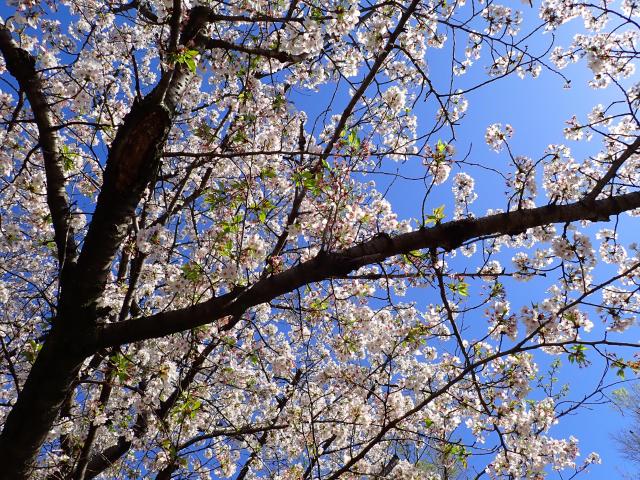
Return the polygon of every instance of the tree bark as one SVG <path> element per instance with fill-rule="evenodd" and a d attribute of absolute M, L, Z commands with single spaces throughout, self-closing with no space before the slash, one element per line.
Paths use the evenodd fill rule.
<path fill-rule="evenodd" d="M 30 477 L 34 460 L 51 427 L 56 420 L 63 402 L 73 386 L 83 361 L 89 355 L 85 347 L 91 343 L 78 330 L 72 331 L 57 326 L 50 334 L 38 355 L 16 402 L 6 419 L 0 440 L 0 480 L 16 480 Z"/>
<path fill-rule="evenodd" d="M 425 228 L 393 237 L 384 234 L 350 248 L 336 252 L 322 252 L 314 258 L 278 274 L 263 278 L 250 287 L 239 291 L 235 291 L 186 308 L 103 326 L 99 334 L 100 346 L 108 347 L 160 337 L 204 325 L 228 316 L 241 314 L 247 309 L 308 284 L 347 274 L 365 265 L 378 263 L 390 257 L 422 249 L 436 249 L 453 250 L 471 239 L 497 235 L 515 235 L 532 228 L 557 223 L 573 222 L 582 220 L 605 221 L 611 216 L 640 207 L 640 191 L 593 201 L 586 201 L 563 205 L 548 205 L 532 209 L 520 210 L 474 219 L 466 219 L 444 223 L 432 228 Z M 225 330 L 234 326 L 232 321 L 224 325 Z"/>
<path fill-rule="evenodd" d="M 55 240 L 60 268 L 63 274 L 75 260 L 76 254 L 76 246 L 74 238 L 74 232 L 70 225 L 70 210 L 68 198 L 65 189 L 65 178 L 63 166 L 63 161 L 57 139 L 53 129 L 54 125 L 49 106 L 46 99 L 41 79 L 35 68 L 35 58 L 25 50 L 21 48 L 12 40 L 11 33 L 5 27 L 0 27 L 0 50 L 5 60 L 8 72 L 17 80 L 20 87 L 25 93 L 36 121 L 39 135 L 39 145 L 43 155 L 47 186 L 47 201 L 51 215 L 55 234 Z"/>
<path fill-rule="evenodd" d="M 163 75 L 155 89 L 141 101 L 135 103 L 119 128 L 108 155 L 102 186 L 90 226 L 75 268 L 61 279 L 61 294 L 53 329 L 48 335 L 0 435 L 0 479 L 16 480 L 28 477 L 38 452 L 57 416 L 65 397 L 72 389 L 83 360 L 100 349 L 95 341 L 101 314 L 96 304 L 103 293 L 114 258 L 127 232 L 128 223 L 146 189 L 153 181 L 160 165 L 162 151 L 172 123 L 175 111 L 192 75 L 184 66 L 178 65 Z M 0 48 L 9 68 L 26 91 L 39 126 L 47 176 L 47 191 L 52 213 L 61 264 L 64 263 L 66 249 L 72 245 L 75 259 L 75 244 L 68 242 L 68 204 L 64 190 L 64 177 L 41 84 L 35 70 L 35 59 L 15 45 L 8 30 L 1 28 L 0 33 Z M 194 14 L 188 24 L 190 32 L 179 39 L 188 44 L 206 24 L 206 20 Z"/>

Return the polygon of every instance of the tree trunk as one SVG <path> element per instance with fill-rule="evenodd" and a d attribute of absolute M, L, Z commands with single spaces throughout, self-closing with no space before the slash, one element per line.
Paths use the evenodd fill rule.
<path fill-rule="evenodd" d="M 38 355 L 28 377 L 14 406 L 7 417 L 0 439 L 0 480 L 16 480 L 29 478 L 32 472 L 33 464 L 39 451 L 59 413 L 61 406 L 72 387 L 83 361 L 88 355 L 86 336 L 82 337 L 69 329 L 58 328 L 51 332 Z"/>

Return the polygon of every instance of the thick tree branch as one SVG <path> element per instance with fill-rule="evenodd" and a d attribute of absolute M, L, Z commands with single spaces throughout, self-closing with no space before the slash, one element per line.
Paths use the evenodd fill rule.
<path fill-rule="evenodd" d="M 78 270 L 82 275 L 75 286 L 75 302 L 91 309 L 104 290 L 114 257 L 127 233 L 129 219 L 132 217 L 145 189 L 155 177 L 160 165 L 163 150 L 177 106 L 183 93 L 187 88 L 192 75 L 188 68 L 179 64 L 172 70 L 165 73 L 154 90 L 140 102 L 136 102 L 125 118 L 110 149 L 102 187 L 97 202 L 95 211 L 78 262 Z M 190 12 L 189 19 L 179 39 L 181 44 L 190 44 L 207 22 L 198 14 L 203 10 L 197 7 Z M 174 43 L 179 33 L 174 29 L 172 36 Z"/>
<path fill-rule="evenodd" d="M 152 94 L 143 101 L 135 104 L 121 126 L 111 147 L 104 176 L 103 185 L 99 195 L 95 211 L 78 262 L 78 278 L 74 290 L 74 302 L 84 307 L 91 307 L 103 292 L 115 253 L 128 232 L 129 220 L 134 213 L 144 190 L 152 179 L 159 166 L 159 156 L 171 124 L 172 112 Z"/>
<path fill-rule="evenodd" d="M 74 388 L 83 360 L 91 353 L 84 348 L 84 344 L 89 337 L 88 333 L 78 328 L 74 331 L 63 331 L 59 325 L 52 330 L 37 357 L 33 365 L 19 397 L 5 421 L 0 440 L 0 480 L 13 480 L 30 478 L 32 471 L 32 462 L 49 431 L 70 391 Z"/>
<path fill-rule="evenodd" d="M 85 473 L 85 480 L 94 478 L 105 470 L 119 461 L 121 457 L 127 453 L 131 447 L 132 441 L 126 439 L 123 435 L 118 439 L 117 443 L 94 455 L 88 463 Z M 147 425 L 147 415 L 144 413 L 138 415 L 136 423 L 133 429 L 135 435 L 139 437 L 146 431 Z"/>
<path fill-rule="evenodd" d="M 0 25 L 0 49 L 5 60 L 8 71 L 16 80 L 29 101 L 38 129 L 39 137 L 38 141 L 43 155 L 47 185 L 47 201 L 51 214 L 55 235 L 55 240 L 60 268 L 64 271 L 65 264 L 75 262 L 76 248 L 74 237 L 74 232 L 70 224 L 70 207 L 65 188 L 65 177 L 63 167 L 63 160 L 57 138 L 54 132 L 56 128 L 51 117 L 51 111 L 45 96 L 41 79 L 35 68 L 35 58 L 13 41 L 10 31 Z"/>
<path fill-rule="evenodd" d="M 99 347 L 114 346 L 164 336 L 210 323 L 230 315 L 237 315 L 252 307 L 308 284 L 347 274 L 365 265 L 382 261 L 390 257 L 422 249 L 436 249 L 453 250 L 469 240 L 490 235 L 514 235 L 535 227 L 556 223 L 572 222 L 581 220 L 606 221 L 610 216 L 640 207 L 640 191 L 590 202 L 580 202 L 564 205 L 549 205 L 532 209 L 521 210 L 474 219 L 466 219 L 445 223 L 429 229 L 422 229 L 393 237 L 381 235 L 353 247 L 338 252 L 322 253 L 314 258 L 273 276 L 267 277 L 239 292 L 231 292 L 194 306 L 178 310 L 103 326 L 98 335 Z M 227 329 L 231 327 L 231 321 L 220 328 Z"/>
<path fill-rule="evenodd" d="M 174 69 L 164 74 L 156 88 L 141 101 L 136 101 L 120 127 L 110 149 L 101 189 L 91 223 L 75 268 L 67 281 L 63 282 L 57 322 L 48 336 L 25 382 L 20 396 L 6 419 L 0 438 L 0 463 L 3 467 L 0 477 L 15 480 L 29 477 L 36 455 L 68 394 L 72 389 L 83 360 L 95 352 L 95 325 L 101 315 L 96 304 L 104 290 L 115 255 L 127 233 L 128 225 L 145 189 L 155 177 L 177 105 L 192 75 L 188 68 L 177 64 Z M 37 76 L 29 77 L 34 71 L 34 60 L 16 47 L 7 31 L 0 28 L 0 44 L 7 61 L 26 83 L 22 88 L 26 93 L 35 115 L 41 115 L 45 133 L 51 125 Z M 54 137 L 46 137 L 41 140 L 43 152 L 52 156 L 44 163 L 54 176 L 47 187 L 56 189 L 49 197 L 56 226 L 56 239 L 60 251 L 66 251 L 69 232 L 67 216 L 69 209 L 64 192 L 64 182 Z M 197 16 L 184 27 L 191 32 L 180 36 L 181 43 L 189 43 L 205 24 L 195 23 Z"/>

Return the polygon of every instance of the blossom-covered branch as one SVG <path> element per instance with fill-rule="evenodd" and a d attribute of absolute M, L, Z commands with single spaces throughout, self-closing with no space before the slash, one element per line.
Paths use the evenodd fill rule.
<path fill-rule="evenodd" d="M 444 480 L 459 471 L 472 478 L 528 478 L 563 469 L 576 476 L 600 460 L 594 452 L 580 460 L 577 438 L 556 438 L 553 424 L 607 393 L 615 378 L 640 371 L 629 329 L 640 314 L 640 247 L 629 238 L 640 211 L 640 88 L 633 80 L 638 53 L 638 6 L 626 0 L 615 6 L 546 0 L 537 9 L 479 1 L 316 1 L 52 0 L 48 2 L 10 2 L 0 26 L 0 188 L 0 479 L 217 478 L 288 480 L 371 478 Z M 491 100 L 492 125 L 468 125 L 475 98 L 501 84 L 500 93 L 518 91 L 518 78 L 542 76 L 553 86 L 575 85 L 581 107 L 559 119 L 545 110 L 545 129 L 558 122 L 567 142 L 550 144 L 528 123 L 536 114 L 499 123 L 504 95 Z M 556 380 L 562 372 L 585 367 L 593 387 L 575 400 Z M 565 46 L 555 31 L 579 17 L 585 23 Z M 523 128 L 529 131 L 526 144 L 516 143 Z M 596 91 L 584 96 L 581 83 Z"/>
<path fill-rule="evenodd" d="M 0 26 L 0 50 L 5 60 L 7 69 L 16 80 L 29 101 L 38 129 L 38 142 L 44 158 L 44 163 L 47 181 L 47 202 L 51 213 L 55 234 L 55 241 L 61 271 L 69 270 L 68 266 L 76 261 L 76 240 L 74 236 L 74 230 L 70 222 L 70 205 L 65 189 L 66 183 L 63 169 L 64 159 L 64 153 L 55 133 L 56 127 L 40 77 L 40 73 L 35 70 L 36 59 L 25 50 L 19 47 L 12 38 L 11 32 L 6 27 Z"/>

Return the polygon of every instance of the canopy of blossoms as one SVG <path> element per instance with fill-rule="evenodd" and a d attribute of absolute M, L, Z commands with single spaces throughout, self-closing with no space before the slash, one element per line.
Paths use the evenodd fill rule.
<path fill-rule="evenodd" d="M 485 0 L 46 0 L 11 0 L 0 11 L 0 479 L 328 479 L 372 478 L 441 480 L 459 478 L 541 479 L 557 470 L 573 476 L 599 461 L 597 454 L 580 453 L 578 438 L 557 436 L 551 427 L 593 397 L 570 398 L 554 379 L 559 361 L 547 372 L 538 366 L 539 357 L 585 366 L 596 381 L 592 396 L 602 395 L 610 381 L 608 369 L 623 375 L 639 366 L 627 331 L 640 308 L 640 249 L 618 239 L 640 227 L 639 84 L 635 75 L 640 5 L 634 0 L 585 2 L 566 0 L 508 6 Z M 584 63 L 592 89 L 607 89 L 614 101 L 593 106 L 589 116 L 566 118 L 566 141 L 589 141 L 594 154 L 576 155 L 568 145 L 554 144 L 524 157 L 509 146 L 515 130 L 505 122 L 479 126 L 495 156 L 473 169 L 456 132 L 465 121 L 471 93 L 511 76 L 555 75 L 569 83 L 568 65 Z M 420 216 L 400 219 L 388 197 L 389 181 L 419 192 Z M 489 211 L 475 207 L 477 174 L 497 185 Z M 431 71 L 430 60 L 436 51 L 448 54 L 448 71 Z M 515 302 L 525 288 L 530 302 Z M 442 205 L 443 191 L 455 200 Z"/>

